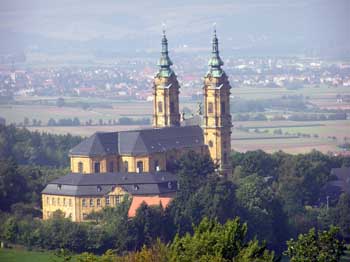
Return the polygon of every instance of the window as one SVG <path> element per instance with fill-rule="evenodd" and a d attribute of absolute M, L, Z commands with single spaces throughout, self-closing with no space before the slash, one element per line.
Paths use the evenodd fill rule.
<path fill-rule="evenodd" d="M 143 161 L 138 161 L 137 164 L 137 171 L 138 173 L 142 173 L 143 171 Z"/>
<path fill-rule="evenodd" d="M 115 202 L 116 204 L 120 204 L 122 201 L 122 195 L 118 195 L 116 196 L 115 197 Z"/>
<path fill-rule="evenodd" d="M 99 199 L 97 199 L 97 207 L 100 207 L 101 205 L 101 200 Z"/>
<path fill-rule="evenodd" d="M 79 173 L 83 173 L 83 164 L 84 163 L 80 162 L 78 164 L 78 171 Z"/>
<path fill-rule="evenodd" d="M 159 171 L 160 167 L 159 166 L 159 162 L 160 161 L 156 160 L 154 162 L 154 169 L 155 171 Z"/>
<path fill-rule="evenodd" d="M 102 188 L 99 184 L 97 187 L 97 191 L 100 192 L 102 191 Z"/>
<path fill-rule="evenodd" d="M 94 199 L 91 198 L 89 202 L 90 207 L 93 207 L 94 205 Z"/>
<path fill-rule="evenodd" d="M 114 162 L 112 161 L 109 162 L 108 172 L 113 172 L 114 170 Z"/>
<path fill-rule="evenodd" d="M 168 189 L 172 189 L 172 185 L 171 181 L 169 181 L 167 187 L 168 185 Z"/>
<path fill-rule="evenodd" d="M 69 199 L 69 204 L 70 208 L 72 205 L 72 201 L 73 200 Z"/>
<path fill-rule="evenodd" d="M 134 184 L 133 188 L 135 191 L 139 190 L 139 186 L 136 184 Z"/>
<path fill-rule="evenodd" d="M 108 195 L 105 199 L 106 203 L 106 206 L 109 206 L 110 204 L 110 199 Z"/>
<path fill-rule="evenodd" d="M 209 147 L 213 147 L 213 141 L 210 140 L 209 143 Z"/>
<path fill-rule="evenodd" d="M 46 200 L 47 200 L 46 202 L 49 206 L 49 197 L 47 197 Z"/>
<path fill-rule="evenodd" d="M 128 162 L 126 161 L 124 161 L 124 172 L 127 173 L 128 171 Z"/>
<path fill-rule="evenodd" d="M 57 205 L 60 206 L 60 198 L 57 198 Z"/>
<path fill-rule="evenodd" d="M 213 104 L 214 103 L 210 102 L 208 104 L 208 112 L 209 114 L 213 113 Z"/>
<path fill-rule="evenodd" d="M 56 202 L 54 196 L 52 199 L 52 205 L 56 205 Z"/>
<path fill-rule="evenodd" d="M 87 218 L 87 214 L 85 213 L 83 213 L 83 220 L 86 220 Z"/>
<path fill-rule="evenodd" d="M 163 112 L 163 105 L 161 101 L 159 101 L 158 104 L 158 112 L 161 113 Z"/>
<path fill-rule="evenodd" d="M 221 115 L 224 115 L 225 113 L 226 108 L 225 107 L 225 102 L 221 102 Z"/>
<path fill-rule="evenodd" d="M 69 217 L 68 215 L 69 219 L 72 219 L 72 213 L 69 213 Z"/>
<path fill-rule="evenodd" d="M 82 206 L 85 207 L 86 207 L 86 199 L 82 199 Z"/>
<path fill-rule="evenodd" d="M 63 206 L 66 206 L 66 200 L 67 199 L 63 198 Z"/>
<path fill-rule="evenodd" d="M 174 113 L 175 111 L 175 109 L 174 102 L 170 102 L 170 113 Z"/>
<path fill-rule="evenodd" d="M 95 162 L 94 165 L 94 172 L 96 173 L 100 173 L 100 162 Z"/>

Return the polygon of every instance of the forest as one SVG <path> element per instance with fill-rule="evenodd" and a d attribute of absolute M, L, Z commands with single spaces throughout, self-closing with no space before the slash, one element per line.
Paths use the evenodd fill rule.
<path fill-rule="evenodd" d="M 47 182 L 68 172 L 68 150 L 80 141 L 79 137 L 42 134 L 12 127 L 1 126 L 0 131 L 0 221 L 0 238 L 4 243 L 20 245 L 32 249 L 56 250 L 57 257 L 65 261 L 74 254 L 79 254 L 79 261 L 257 261 L 278 261 L 283 255 L 289 257 L 291 261 L 338 261 L 350 239 L 350 195 L 344 194 L 327 204 L 322 199 L 322 191 L 327 182 L 333 179 L 330 172 L 334 167 L 350 166 L 350 157 L 326 155 L 316 151 L 306 154 L 291 155 L 283 152 L 269 154 L 259 150 L 244 153 L 232 152 L 230 159 L 234 171 L 232 175 L 226 178 L 219 176 L 215 171 L 216 167 L 209 157 L 204 157 L 191 152 L 183 156 L 176 164 L 173 171 L 177 174 L 180 187 L 176 197 L 167 208 L 142 205 L 133 219 L 127 217 L 130 199 L 115 208 L 108 208 L 90 215 L 91 222 L 78 224 L 64 218 L 60 212 L 56 212 L 51 220 L 41 221 L 40 193 Z M 311 256 L 315 260 L 306 260 Z"/>

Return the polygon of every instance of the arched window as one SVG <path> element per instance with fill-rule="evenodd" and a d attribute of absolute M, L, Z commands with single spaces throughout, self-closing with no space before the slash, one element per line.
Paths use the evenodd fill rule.
<path fill-rule="evenodd" d="M 209 114 L 213 113 L 213 104 L 214 103 L 210 102 L 208 104 L 208 112 Z"/>
<path fill-rule="evenodd" d="M 91 208 L 92 207 L 94 206 L 94 199 L 91 198 L 89 202 Z"/>
<path fill-rule="evenodd" d="M 209 147 L 213 147 L 213 141 L 210 140 L 209 143 Z"/>
<path fill-rule="evenodd" d="M 138 173 L 142 173 L 143 171 L 143 161 L 137 161 L 137 171 Z"/>
<path fill-rule="evenodd" d="M 100 173 L 100 162 L 95 162 L 94 165 L 94 172 L 96 173 Z"/>
<path fill-rule="evenodd" d="M 128 162 L 126 161 L 124 161 L 124 172 L 127 173 L 128 171 Z"/>
<path fill-rule="evenodd" d="M 158 160 L 154 160 L 154 169 L 155 171 L 159 171 L 160 167 L 159 166 L 159 161 Z"/>
<path fill-rule="evenodd" d="M 80 162 L 78 164 L 78 171 L 79 173 L 83 173 L 83 164 L 84 163 Z"/>
<path fill-rule="evenodd" d="M 114 170 L 114 162 L 112 161 L 109 162 L 108 172 L 113 172 Z"/>
<path fill-rule="evenodd" d="M 159 101 L 158 104 L 158 112 L 161 113 L 163 112 L 163 105 L 161 101 Z"/>
<path fill-rule="evenodd" d="M 82 199 L 82 206 L 85 207 L 86 207 L 86 199 Z"/>
<path fill-rule="evenodd" d="M 97 199 L 97 207 L 100 207 L 101 205 L 101 200 L 99 199 Z"/>

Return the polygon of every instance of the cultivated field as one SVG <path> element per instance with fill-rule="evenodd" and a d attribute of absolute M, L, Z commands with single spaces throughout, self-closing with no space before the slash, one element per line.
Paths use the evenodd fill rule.
<path fill-rule="evenodd" d="M 291 153 L 304 153 L 316 149 L 325 153 L 330 152 L 340 152 L 340 149 L 336 146 L 344 141 L 344 137 L 350 139 L 350 120 L 337 120 L 335 121 L 314 121 L 310 122 L 288 121 L 254 121 L 234 122 L 235 127 L 232 134 L 232 147 L 238 151 L 246 151 L 260 149 L 270 152 L 281 150 Z M 281 130 L 282 134 L 276 134 L 275 130 Z M 248 131 L 242 131 L 242 128 L 248 128 Z"/>
<path fill-rule="evenodd" d="M 27 127 L 31 130 L 60 134 L 70 133 L 74 135 L 88 136 L 97 131 L 119 131 L 146 128 L 150 127 L 143 125 L 106 125 L 110 121 L 117 120 L 122 117 L 128 117 L 133 119 L 152 118 L 153 102 L 120 100 L 97 98 L 64 97 L 65 104 L 61 108 L 56 105 L 57 97 L 16 97 L 16 103 L 0 105 L 0 116 L 5 117 L 7 124 L 14 123 L 18 124 L 23 123 L 26 117 L 31 125 L 33 119 L 41 120 L 41 126 L 35 127 Z M 315 149 L 325 152 L 340 152 L 338 145 L 350 139 L 350 120 L 337 120 L 335 121 L 312 121 L 308 122 L 298 121 L 235 121 L 232 133 L 232 146 L 234 150 L 243 151 L 261 149 L 271 152 L 281 150 L 292 153 L 303 153 Z M 279 97 L 286 95 L 304 95 L 311 103 L 330 108 L 345 109 L 350 105 L 345 103 L 338 103 L 336 99 L 338 94 L 350 95 L 350 88 L 330 88 L 322 86 L 317 88 L 313 87 L 291 90 L 284 88 L 232 88 L 232 95 L 238 97 L 249 100 Z M 78 117 L 83 126 L 45 126 L 51 117 L 55 120 Z M 185 108 L 197 113 L 197 102 L 180 101 L 181 111 Z M 274 112 L 262 112 L 269 117 L 272 114 L 284 114 L 280 111 Z M 84 125 L 89 120 L 93 120 L 93 126 Z M 99 125 L 102 119 L 104 125 Z M 186 117 L 190 117 L 187 113 Z"/>

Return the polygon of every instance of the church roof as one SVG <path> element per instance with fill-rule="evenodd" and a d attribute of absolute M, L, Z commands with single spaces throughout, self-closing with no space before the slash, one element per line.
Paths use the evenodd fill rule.
<path fill-rule="evenodd" d="M 76 146 L 71 149 L 69 153 L 72 155 L 97 156 L 103 156 L 117 154 L 117 149 L 116 145 L 118 142 L 118 137 L 115 132 L 97 132 L 88 138 L 84 140 Z"/>
<path fill-rule="evenodd" d="M 54 180 L 49 183 L 42 192 L 43 194 L 73 196 L 103 196 L 112 191 L 117 186 L 119 186 L 132 195 L 158 195 L 176 192 L 177 188 L 177 178 L 175 175 L 165 172 L 159 172 L 155 173 L 126 173 L 80 174 L 72 173 Z"/>
<path fill-rule="evenodd" d="M 125 155 L 146 155 L 158 152 L 165 152 L 172 149 L 197 147 L 204 145 L 203 130 L 198 126 L 186 126 L 182 127 L 169 127 L 157 129 L 147 129 L 128 131 L 104 133 L 96 133 L 79 144 L 70 150 L 70 155 L 95 156 L 116 155 L 114 154 Z"/>

